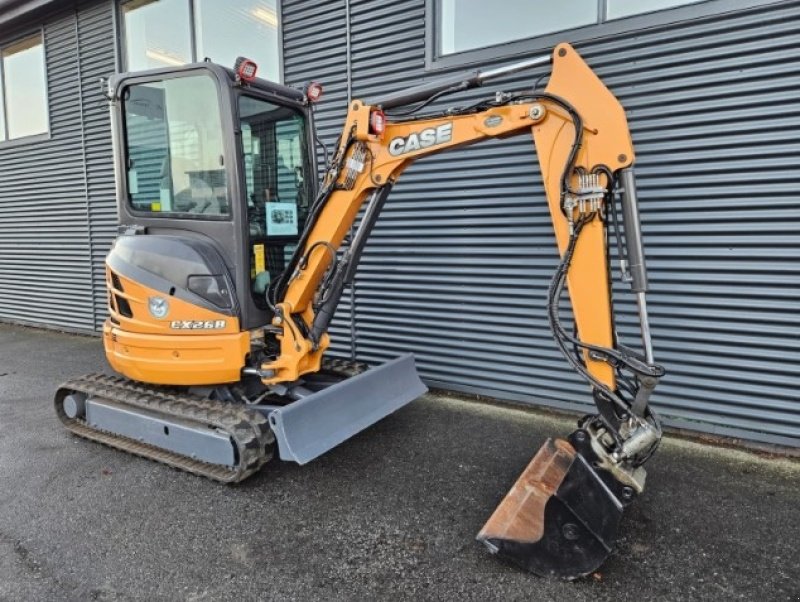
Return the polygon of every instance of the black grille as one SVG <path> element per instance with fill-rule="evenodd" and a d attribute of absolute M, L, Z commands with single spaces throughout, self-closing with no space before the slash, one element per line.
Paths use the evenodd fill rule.
<path fill-rule="evenodd" d="M 127 318 L 132 318 L 133 316 L 131 308 L 127 300 L 119 295 L 115 295 L 115 301 L 120 314 Z"/>

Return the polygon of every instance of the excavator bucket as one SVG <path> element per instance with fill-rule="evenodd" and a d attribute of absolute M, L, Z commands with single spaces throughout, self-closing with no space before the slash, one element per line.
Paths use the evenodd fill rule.
<path fill-rule="evenodd" d="M 477 536 L 477 540 L 485 544 L 491 552 L 537 575 L 574 579 L 592 572 L 598 568 L 612 551 L 624 506 L 587 461 L 568 441 L 548 439 L 540 449 Z"/>

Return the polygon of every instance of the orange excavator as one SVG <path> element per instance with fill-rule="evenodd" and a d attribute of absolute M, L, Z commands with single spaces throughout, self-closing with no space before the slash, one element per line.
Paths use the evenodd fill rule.
<path fill-rule="evenodd" d="M 597 407 L 567 439 L 547 440 L 477 536 L 489 550 L 535 573 L 572 578 L 594 571 L 611 552 L 623 510 L 644 490 L 644 463 L 658 447 L 662 429 L 648 399 L 664 370 L 653 361 L 645 298 L 647 282 L 633 171 L 634 152 L 623 108 L 572 47 L 561 43 L 552 54 L 503 67 L 448 76 L 368 103 L 351 100 L 342 133 L 318 185 L 312 107 L 322 90 L 315 82 L 297 90 L 257 78 L 255 63 L 241 57 L 232 70 L 209 62 L 116 76 L 107 83 L 114 134 L 120 232 L 106 260 L 109 316 L 102 330 L 106 356 L 119 375 L 91 374 L 64 382 L 55 395 L 55 410 L 69 432 L 221 482 L 238 482 L 257 472 L 277 452 L 282 460 L 307 463 L 426 392 L 410 353 L 377 367 L 323 357 L 330 343 L 328 330 L 344 290 L 352 280 L 369 235 L 392 188 L 409 164 L 423 157 L 489 139 L 533 134 L 561 260 L 549 288 L 548 317 L 556 344 L 575 371 L 589 384 Z M 613 319 L 609 240 L 617 240 L 622 275 L 637 296 L 643 345 L 641 353 L 619 344 Z M 435 102 L 506 74 L 553 62 L 545 91 L 496 92 L 483 101 L 441 110 Z M 570 324 L 562 321 L 564 293 L 569 294 Z"/>

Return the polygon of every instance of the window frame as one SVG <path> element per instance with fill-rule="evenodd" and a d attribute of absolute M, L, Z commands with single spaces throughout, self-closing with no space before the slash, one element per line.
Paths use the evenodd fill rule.
<path fill-rule="evenodd" d="M 47 46 L 45 42 L 44 26 L 28 29 L 10 39 L 3 40 L 0 44 L 0 97 L 2 101 L 0 106 L 3 116 L 3 134 L 5 138 L 0 140 L 0 148 L 10 148 L 48 140 L 52 139 L 52 131 L 49 88 Z M 38 36 L 41 42 L 43 58 L 43 71 L 45 98 L 45 118 L 47 131 L 14 138 L 8 138 L 8 131 L 9 125 L 5 90 L 6 86 L 5 73 L 2 57 L 4 50 L 25 40 Z"/>
<path fill-rule="evenodd" d="M 767 5 L 779 3 L 783 0 L 703 0 L 696 3 L 668 8 L 609 20 L 605 19 L 608 0 L 598 0 L 599 19 L 597 23 L 529 38 L 443 55 L 439 52 L 441 11 L 437 10 L 441 0 L 425 0 L 425 71 L 437 71 L 523 55 L 527 55 L 539 51 L 548 53 L 552 47 L 561 42 L 575 43 L 653 27 L 691 20 L 718 14 L 756 8 Z"/>
<path fill-rule="evenodd" d="M 124 5 L 135 0 L 118 0 L 114 2 L 116 37 L 117 68 L 119 72 L 128 72 L 127 42 Z M 195 0 L 182 0 L 188 3 L 189 11 L 190 45 L 191 61 L 186 65 L 198 63 L 204 59 L 198 59 L 198 38 L 196 28 L 196 17 Z M 276 14 L 278 21 L 277 31 L 278 45 L 278 50 L 277 54 L 279 79 L 278 84 L 283 84 L 285 79 L 284 70 L 283 41 L 283 27 L 282 0 L 276 0 Z M 233 65 L 223 65 L 224 67 L 233 68 Z"/>

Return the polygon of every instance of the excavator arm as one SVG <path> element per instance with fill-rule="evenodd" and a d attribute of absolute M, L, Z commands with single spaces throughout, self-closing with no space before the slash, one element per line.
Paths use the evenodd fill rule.
<path fill-rule="evenodd" d="M 272 326 L 280 351 L 261 366 L 260 377 L 268 387 L 296 381 L 304 374 L 320 371 L 321 358 L 329 344 L 328 327 L 346 285 L 351 282 L 368 236 L 393 186 L 412 162 L 424 157 L 485 140 L 529 133 L 533 135 L 561 260 L 549 288 L 548 318 L 557 344 L 573 368 L 589 383 L 599 412 L 583 419 L 569 440 L 548 441 L 477 537 L 496 552 L 537 573 L 575 577 L 595 569 L 611 550 L 621 512 L 644 488 L 643 462 L 652 454 L 661 436 L 660 425 L 647 400 L 663 370 L 653 362 L 644 294 L 647 288 L 632 169 L 634 152 L 623 107 L 570 45 L 562 44 L 554 49 L 550 79 L 544 92 L 500 93 L 471 106 L 419 114 L 430 102 L 447 94 L 478 86 L 492 77 L 551 60 L 550 56 L 495 70 L 454 76 L 369 103 L 351 101 L 345 125 L 295 254 L 285 274 L 273 282 L 267 296 L 276 313 Z M 644 353 L 637 353 L 618 344 L 613 319 L 609 258 L 610 223 L 622 249 L 624 231 L 623 274 L 629 275 L 639 304 Z M 566 288 L 575 325 L 571 333 L 562 322 L 561 301 Z M 362 209 L 363 214 L 347 247 L 341 247 Z M 619 225 L 618 206 L 622 207 L 624 228 Z"/>

